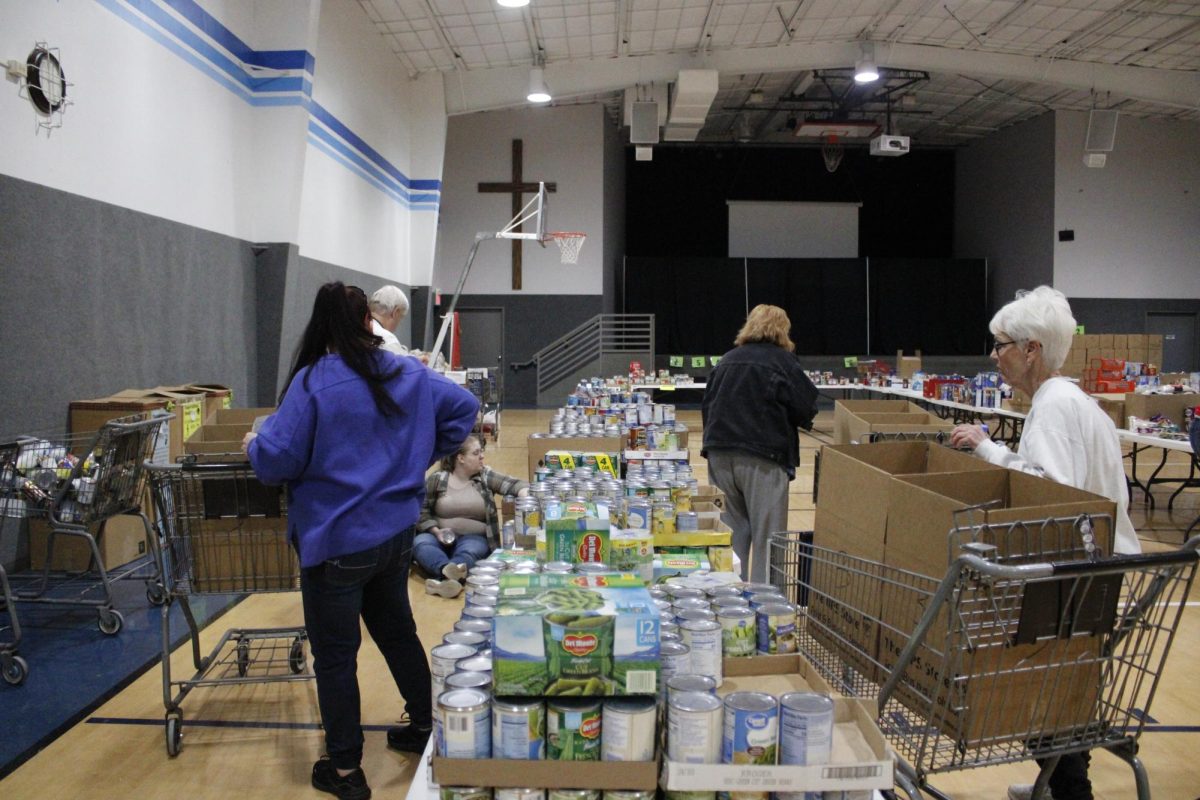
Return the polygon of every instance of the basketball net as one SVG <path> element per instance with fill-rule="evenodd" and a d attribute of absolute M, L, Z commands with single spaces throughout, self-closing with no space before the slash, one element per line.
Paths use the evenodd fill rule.
<path fill-rule="evenodd" d="M 842 160 L 844 153 L 844 145 L 839 141 L 839 137 L 835 134 L 829 134 L 822 145 L 821 150 L 827 172 L 834 173 L 838 168 Z"/>
<path fill-rule="evenodd" d="M 573 264 L 577 263 L 581 248 L 586 238 L 586 234 L 581 232 L 553 232 L 549 235 L 557 245 L 560 251 L 561 264 Z"/>

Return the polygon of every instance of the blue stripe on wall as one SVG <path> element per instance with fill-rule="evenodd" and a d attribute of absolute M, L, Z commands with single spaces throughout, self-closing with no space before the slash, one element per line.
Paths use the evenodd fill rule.
<path fill-rule="evenodd" d="M 211 38 L 246 64 L 276 69 L 302 69 L 311 74 L 315 65 L 315 60 L 311 54 L 304 50 L 272 51 L 255 51 L 196 3 L 192 0 L 164 0 L 168 5 Z"/>
<path fill-rule="evenodd" d="M 205 34 L 246 64 L 281 69 L 303 69 L 310 74 L 315 73 L 315 58 L 305 50 L 287 51 L 255 51 L 192 0 L 96 0 L 101 4 L 250 105 L 256 107 L 287 107 L 301 105 L 345 142 L 340 142 L 326 131 L 310 123 L 310 141 L 359 176 L 410 208 L 437 209 L 441 182 L 435 179 L 411 179 L 327 110 L 311 99 L 312 81 L 306 76 L 254 77 L 165 10 L 158 2 L 165 3 Z M 162 29 L 148 23 L 147 18 L 160 25 Z M 132 12 L 135 7 L 144 17 Z M 323 146 L 314 135 L 325 141 Z M 165 35 L 162 28 L 175 37 Z"/>

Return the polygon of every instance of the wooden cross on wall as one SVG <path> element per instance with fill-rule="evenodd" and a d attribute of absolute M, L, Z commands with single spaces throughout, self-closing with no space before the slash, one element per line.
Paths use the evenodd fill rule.
<path fill-rule="evenodd" d="M 538 183 L 525 183 L 522 178 L 523 144 L 522 139 L 513 139 L 512 144 L 512 180 L 507 183 L 484 182 L 478 183 L 478 191 L 482 193 L 512 193 L 512 215 L 515 219 L 525 204 L 524 194 L 538 192 Z M 514 238 L 511 242 L 512 258 L 512 289 L 517 290 L 522 288 L 522 240 Z M 556 183 L 546 181 L 545 186 L 548 192 L 556 192 Z M 521 232 L 523 227 L 519 224 L 513 232 Z"/>

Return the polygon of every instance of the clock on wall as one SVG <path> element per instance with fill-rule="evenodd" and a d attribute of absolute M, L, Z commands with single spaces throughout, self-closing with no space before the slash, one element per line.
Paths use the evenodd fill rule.
<path fill-rule="evenodd" d="M 40 113 L 48 115 L 61 110 L 67 99 L 67 84 L 61 63 L 56 53 L 39 44 L 30 54 L 26 60 L 26 73 L 25 77 L 28 94 L 31 101 Z"/>

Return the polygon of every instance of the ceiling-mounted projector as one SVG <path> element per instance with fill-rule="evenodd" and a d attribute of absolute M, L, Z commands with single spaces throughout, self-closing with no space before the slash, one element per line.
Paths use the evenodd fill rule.
<path fill-rule="evenodd" d="M 871 156 L 900 156 L 908 153 L 910 148 L 909 137 L 905 136 L 884 134 L 871 139 L 869 151 Z"/>

